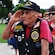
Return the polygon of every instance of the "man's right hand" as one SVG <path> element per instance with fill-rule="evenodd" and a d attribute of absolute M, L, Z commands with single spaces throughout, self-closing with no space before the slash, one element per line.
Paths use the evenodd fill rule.
<path fill-rule="evenodd" d="M 10 22 L 14 23 L 21 20 L 22 10 L 19 10 L 15 12 L 11 17 Z"/>

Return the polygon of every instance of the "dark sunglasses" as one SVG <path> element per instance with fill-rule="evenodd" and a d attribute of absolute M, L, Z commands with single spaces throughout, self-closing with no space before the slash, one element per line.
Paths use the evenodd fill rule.
<path fill-rule="evenodd" d="M 49 15 L 52 15 L 50 14 L 55 15 L 55 13 L 49 13 Z"/>

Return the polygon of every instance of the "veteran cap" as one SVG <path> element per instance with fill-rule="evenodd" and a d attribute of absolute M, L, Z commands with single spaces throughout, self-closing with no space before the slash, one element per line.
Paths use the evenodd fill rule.
<path fill-rule="evenodd" d="M 21 7 L 18 9 L 24 10 L 25 9 L 29 10 L 33 10 L 37 12 L 40 12 L 40 8 L 36 3 L 29 1 L 30 2 L 26 2 L 26 4 L 22 7 Z"/>

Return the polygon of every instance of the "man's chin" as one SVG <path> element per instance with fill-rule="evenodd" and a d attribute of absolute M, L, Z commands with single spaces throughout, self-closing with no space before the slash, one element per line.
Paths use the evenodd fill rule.
<path fill-rule="evenodd" d="M 25 25 L 29 25 L 27 23 L 23 23 Z"/>
<path fill-rule="evenodd" d="M 23 22 L 24 25 L 28 25 L 28 23 L 27 22 Z"/>

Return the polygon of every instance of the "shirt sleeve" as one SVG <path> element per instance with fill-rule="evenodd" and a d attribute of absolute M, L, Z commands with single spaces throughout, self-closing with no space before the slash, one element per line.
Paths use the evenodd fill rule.
<path fill-rule="evenodd" d="M 48 24 L 47 21 L 43 20 L 41 21 L 40 32 L 40 39 L 45 39 L 51 43 L 52 43 L 52 35 Z"/>

